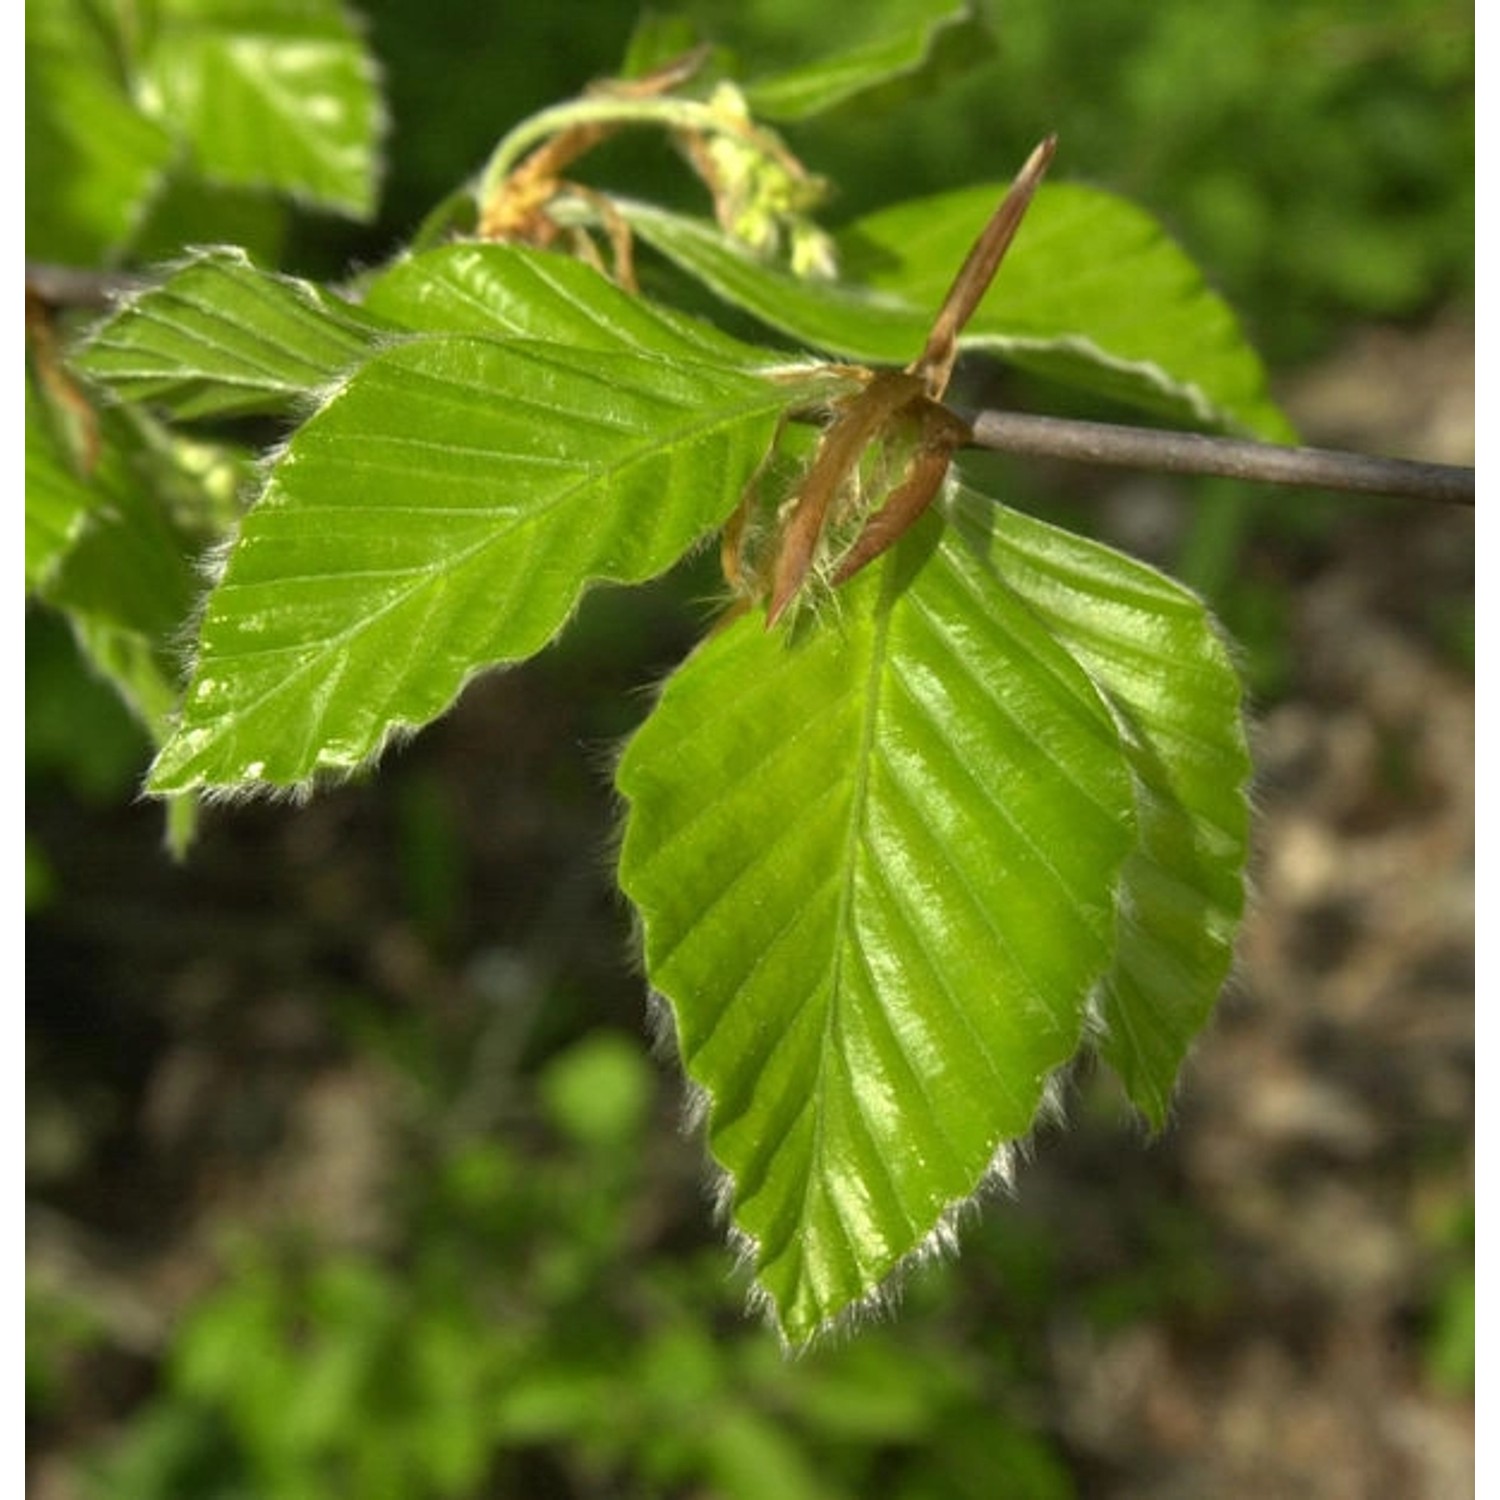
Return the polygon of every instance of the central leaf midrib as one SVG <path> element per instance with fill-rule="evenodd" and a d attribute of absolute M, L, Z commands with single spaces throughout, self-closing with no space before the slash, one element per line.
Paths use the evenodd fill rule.
<path fill-rule="evenodd" d="M 804 1184 L 799 1222 L 810 1223 L 814 1186 L 822 1181 L 823 1139 L 827 1104 L 825 1079 L 831 1056 L 838 1008 L 846 931 L 855 900 L 855 868 L 871 778 L 871 765 L 880 709 L 880 687 L 894 601 L 883 591 L 874 608 L 870 658 L 864 686 L 864 705 L 844 847 L 842 881 L 833 927 L 829 998 L 811 1097 L 814 1102 L 814 1118 L 807 1179 Z M 806 1279 L 805 1255 L 798 1273 L 800 1279 Z M 836 1201 L 830 1202 L 835 1215 L 844 1223 Z"/>

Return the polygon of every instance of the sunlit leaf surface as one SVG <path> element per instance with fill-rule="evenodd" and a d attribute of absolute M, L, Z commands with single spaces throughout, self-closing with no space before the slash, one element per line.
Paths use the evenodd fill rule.
<path fill-rule="evenodd" d="M 75 360 L 76 367 L 125 398 L 157 405 L 180 418 L 283 412 L 296 407 L 311 392 L 367 357 L 390 325 L 305 281 L 257 270 L 238 250 L 217 250 L 199 253 L 160 284 L 132 298 L 97 330 Z"/>
<path fill-rule="evenodd" d="M 712 326 L 623 291 L 586 265 L 558 254 L 493 243 L 458 242 L 405 257 L 370 281 L 362 303 L 366 310 L 419 332 L 484 334 L 549 341 L 579 349 L 623 350 L 669 358 L 712 359 L 738 366 L 763 366 L 767 352 L 732 339 Z"/>
<path fill-rule="evenodd" d="M 1242 689 L 1232 661 L 1203 604 L 1179 584 L 1114 550 L 965 492 L 955 514 L 960 530 L 984 548 L 999 579 L 1027 603 L 1091 677 L 1115 714 L 1134 780 L 1140 841 L 1125 865 L 1117 956 L 1098 998 L 1104 1029 L 1098 1048 L 1121 1076 L 1134 1103 L 1156 1127 L 1164 1123 L 1179 1067 L 1194 1036 L 1201 1030 L 1227 976 L 1244 899 L 1244 873 L 1248 850 L 1250 764 L 1242 723 Z"/>
<path fill-rule="evenodd" d="M 630 353 L 449 334 L 398 345 L 365 362 L 283 450 L 205 608 L 196 667 L 178 730 L 153 769 L 153 788 L 302 782 L 318 769 L 349 769 L 370 757 L 393 731 L 427 722 L 448 707 L 468 677 L 485 666 L 528 657 L 553 639 L 592 580 L 639 581 L 663 571 L 728 514 L 798 388 L 735 369 Z"/>
<path fill-rule="evenodd" d="M 1004 1162 L 1004 1146 L 1030 1129 L 1049 1077 L 1080 1045 L 1090 991 L 1111 964 L 1122 865 L 1136 841 L 1132 780 L 1113 719 L 1088 678 L 1022 601 L 1000 583 L 984 550 L 930 516 L 886 562 L 860 576 L 815 623 L 804 618 L 790 639 L 752 613 L 708 641 L 677 671 L 621 762 L 616 781 L 630 803 L 619 876 L 642 918 L 648 976 L 670 1005 L 687 1076 L 707 1096 L 710 1151 L 727 1175 L 734 1232 L 748 1244 L 758 1282 L 785 1337 L 798 1344 L 877 1292 L 901 1261 L 947 1238 L 957 1211 Z"/>

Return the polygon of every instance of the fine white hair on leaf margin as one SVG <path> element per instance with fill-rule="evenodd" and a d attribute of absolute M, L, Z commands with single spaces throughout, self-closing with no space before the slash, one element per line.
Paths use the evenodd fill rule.
<path fill-rule="evenodd" d="M 755 1276 L 761 1248 L 758 1240 L 733 1221 L 736 1186 L 735 1175 L 715 1159 L 704 1138 L 712 1108 L 712 1096 L 682 1070 L 680 1044 L 673 1010 L 665 995 L 650 989 L 647 1001 L 647 1015 L 655 1053 L 677 1063 L 685 1092 L 681 1126 L 686 1134 L 699 1136 L 704 1151 L 707 1191 L 716 1221 L 722 1224 L 738 1271 L 749 1273 L 746 1314 L 771 1326 L 787 1355 L 795 1355 L 894 1312 L 909 1277 L 924 1266 L 957 1255 L 965 1225 L 979 1215 L 987 1199 L 1015 1193 L 1018 1167 L 1031 1156 L 1036 1126 L 1063 1122 L 1065 1090 L 1071 1073 L 1067 1064 L 1048 1073 L 1042 1081 L 1031 1130 L 1018 1137 L 999 1140 L 973 1191 L 946 1204 L 927 1233 L 908 1251 L 900 1257 L 868 1292 L 819 1324 L 804 1340 L 789 1337 L 772 1294 Z"/>
<path fill-rule="evenodd" d="M 861 1296 L 818 1324 L 803 1341 L 792 1341 L 778 1317 L 771 1296 L 757 1283 L 749 1298 L 751 1312 L 766 1312 L 786 1354 L 795 1356 L 850 1337 L 861 1328 L 895 1315 L 911 1277 L 930 1265 L 957 1256 L 965 1224 L 980 1214 L 984 1199 L 998 1191 L 1013 1192 L 1017 1142 L 1001 1141 L 973 1193 L 947 1204 L 925 1236 L 891 1266 L 878 1283 Z"/>
<path fill-rule="evenodd" d="M 798 1355 L 814 1347 L 849 1336 L 863 1326 L 895 1313 L 910 1277 L 932 1263 L 957 1256 L 966 1226 L 980 1215 L 991 1198 L 1015 1195 L 1019 1165 L 1033 1153 L 1035 1125 L 1062 1121 L 1064 1100 L 1072 1064 L 1064 1064 L 1045 1077 L 1031 1132 L 998 1142 L 973 1191 L 946 1204 L 932 1227 L 912 1249 L 899 1258 L 873 1289 L 815 1327 L 807 1338 L 800 1342 L 789 1339 L 777 1315 L 772 1297 L 758 1282 L 749 1295 L 749 1312 L 764 1315 L 789 1355 Z"/>

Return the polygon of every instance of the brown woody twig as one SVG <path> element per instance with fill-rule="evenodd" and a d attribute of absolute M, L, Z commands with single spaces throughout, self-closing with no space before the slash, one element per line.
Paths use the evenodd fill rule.
<path fill-rule="evenodd" d="M 1476 502 L 1473 468 L 1181 432 L 989 410 L 971 416 L 971 445 L 1015 455 L 1187 474 L 1236 478 L 1265 484 L 1297 486 L 1352 493 L 1375 494 L 1471 506 Z"/>

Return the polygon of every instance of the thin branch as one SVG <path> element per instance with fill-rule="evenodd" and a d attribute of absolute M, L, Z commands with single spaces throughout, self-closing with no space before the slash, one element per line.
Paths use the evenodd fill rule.
<path fill-rule="evenodd" d="M 1263 483 L 1412 498 L 1473 507 L 1475 484 L 1472 468 L 1154 429 L 989 410 L 971 416 L 972 445 L 1011 454 L 1178 473 L 1235 478 Z"/>

